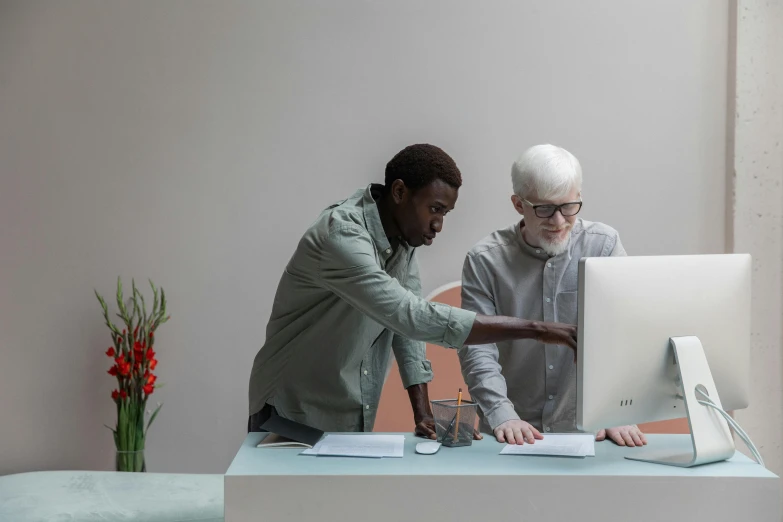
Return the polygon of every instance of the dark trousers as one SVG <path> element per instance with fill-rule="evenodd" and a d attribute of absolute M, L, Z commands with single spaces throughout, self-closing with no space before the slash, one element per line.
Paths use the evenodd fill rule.
<path fill-rule="evenodd" d="M 265 406 L 258 412 L 248 417 L 248 433 L 253 432 L 266 432 L 267 430 L 262 429 L 261 426 L 273 415 L 277 414 L 276 410 L 270 404 L 265 404 Z"/>

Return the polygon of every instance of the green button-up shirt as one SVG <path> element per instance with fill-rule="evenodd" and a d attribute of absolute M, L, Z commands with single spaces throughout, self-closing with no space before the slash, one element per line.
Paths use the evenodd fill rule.
<path fill-rule="evenodd" d="M 426 359 L 424 341 L 456 349 L 463 344 L 473 326 L 476 313 L 422 300 L 415 249 L 395 240 L 394 249 L 384 231 L 376 203 L 382 187 L 372 185 L 358 191 L 348 199 L 326 208 L 303 236 L 279 283 L 264 345 L 255 357 L 250 379 L 249 394 L 250 414 L 258 412 L 267 403 L 273 404 L 280 416 L 327 431 L 371 431 L 393 349 L 405 388 L 432 380 L 431 364 Z"/>

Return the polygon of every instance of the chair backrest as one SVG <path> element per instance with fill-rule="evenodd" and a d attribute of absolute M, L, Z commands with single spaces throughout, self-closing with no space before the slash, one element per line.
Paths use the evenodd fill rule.
<path fill-rule="evenodd" d="M 403 388 L 396 361 L 392 360 L 391 368 L 382 392 L 374 428 L 375 432 L 409 432 L 413 430 L 413 416 L 407 391 Z M 456 351 L 432 344 L 426 344 L 427 356 L 431 362 L 434 374 L 433 381 L 428 385 L 430 400 L 456 398 L 457 390 L 462 387 L 464 399 L 469 399 L 468 387 L 463 380 Z M 461 307 L 461 282 L 453 282 L 437 289 L 427 298 L 434 302 L 439 302 L 453 306 Z M 690 433 L 686 418 L 638 425 L 644 433 Z"/>

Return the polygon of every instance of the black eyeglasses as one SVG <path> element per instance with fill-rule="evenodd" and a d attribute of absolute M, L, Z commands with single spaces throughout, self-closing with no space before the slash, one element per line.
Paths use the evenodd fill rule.
<path fill-rule="evenodd" d="M 550 218 L 559 210 L 562 216 L 567 217 L 576 215 L 581 209 L 582 205 L 582 201 L 564 203 L 559 205 L 549 204 L 534 205 L 526 199 L 522 198 L 525 202 L 533 208 L 535 215 L 539 218 Z"/>

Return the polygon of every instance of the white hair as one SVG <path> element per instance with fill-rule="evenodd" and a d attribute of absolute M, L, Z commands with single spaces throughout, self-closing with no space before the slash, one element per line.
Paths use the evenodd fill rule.
<path fill-rule="evenodd" d="M 522 154 L 513 165 L 511 174 L 514 193 L 520 197 L 525 198 L 535 197 L 544 200 L 549 200 L 564 197 L 574 188 L 581 192 L 582 180 L 582 170 L 578 159 L 565 149 L 549 144 L 543 144 L 531 147 Z"/>

